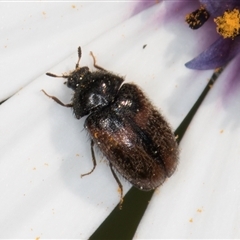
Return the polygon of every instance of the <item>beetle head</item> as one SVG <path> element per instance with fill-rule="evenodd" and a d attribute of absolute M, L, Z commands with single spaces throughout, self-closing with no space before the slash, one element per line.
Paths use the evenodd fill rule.
<path fill-rule="evenodd" d="M 88 74 L 90 74 L 89 69 L 89 68 L 85 66 L 85 67 L 78 68 L 71 73 L 71 74 L 67 76 L 68 78 L 68 80 L 66 82 L 67 87 L 71 88 L 72 90 L 76 91 L 76 90 L 80 83 L 83 78 Z"/>

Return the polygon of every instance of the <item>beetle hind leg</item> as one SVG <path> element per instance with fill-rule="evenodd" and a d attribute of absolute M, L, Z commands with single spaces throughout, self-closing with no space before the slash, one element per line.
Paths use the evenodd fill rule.
<path fill-rule="evenodd" d="M 120 193 L 120 196 L 119 209 L 122 209 L 123 199 L 123 187 L 121 183 L 113 169 L 111 162 L 110 164 L 110 168 L 113 175 L 115 179 L 118 184 Z"/>
<path fill-rule="evenodd" d="M 96 160 L 94 151 L 93 146 L 94 146 L 94 142 L 95 141 L 91 140 L 91 150 L 92 158 L 93 166 L 92 170 L 84 174 L 81 174 L 81 177 L 88 175 L 89 175 L 93 172 L 96 167 Z"/>

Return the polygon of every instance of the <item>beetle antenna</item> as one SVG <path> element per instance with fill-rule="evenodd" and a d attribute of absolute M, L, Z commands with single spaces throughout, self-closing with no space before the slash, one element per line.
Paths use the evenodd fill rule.
<path fill-rule="evenodd" d="M 45 74 L 51 77 L 63 78 L 67 78 L 70 76 L 68 75 L 58 75 L 51 73 L 48 72 Z"/>
<path fill-rule="evenodd" d="M 76 64 L 76 68 L 75 66 L 76 69 L 79 68 L 79 63 L 81 58 L 82 52 L 81 53 L 81 48 L 79 45 L 78 50 L 78 60 Z"/>

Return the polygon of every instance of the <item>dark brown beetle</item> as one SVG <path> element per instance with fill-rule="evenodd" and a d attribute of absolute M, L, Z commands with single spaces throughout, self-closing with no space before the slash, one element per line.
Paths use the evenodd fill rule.
<path fill-rule="evenodd" d="M 95 143 L 109 161 L 110 168 L 121 190 L 121 196 L 120 207 L 123 199 L 123 191 L 122 186 L 114 170 L 116 170 L 134 186 L 142 190 L 148 191 L 156 188 L 164 182 L 166 178 L 171 176 L 176 168 L 178 160 L 178 147 L 173 134 L 168 124 L 160 113 L 151 103 L 137 85 L 128 83 L 122 84 L 125 79 L 108 71 L 96 64 L 95 58 L 91 52 L 94 62 L 94 67 L 99 70 L 91 72 L 88 67 L 79 67 L 81 55 L 81 49 L 79 46 L 78 51 L 79 58 L 75 70 L 68 75 L 58 76 L 49 72 L 47 76 L 67 78 L 67 86 L 75 91 L 71 104 L 65 104 L 55 97 L 49 95 L 43 90 L 46 95 L 51 98 L 59 104 L 63 106 L 72 108 L 77 119 L 89 114 L 85 122 L 85 127 L 90 134 L 91 138 L 91 148 L 93 164 L 93 169 L 82 176 L 92 173 L 96 166 L 96 161 L 93 147 Z"/>

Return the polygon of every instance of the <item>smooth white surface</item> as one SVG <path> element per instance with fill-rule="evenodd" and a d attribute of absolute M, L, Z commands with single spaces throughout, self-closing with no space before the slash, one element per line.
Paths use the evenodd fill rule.
<path fill-rule="evenodd" d="M 0 3 L 0 14 L 1 18 L 0 25 L 1 34 L 0 45 L 0 52 L 1 56 L 0 61 L 1 70 L 0 93 L 0 101 L 4 100 L 41 75 L 52 66 L 58 63 L 75 52 L 76 47 L 80 45 L 82 46 L 88 43 L 129 17 L 131 13 L 131 4 L 118 2 L 105 4 L 89 2 L 44 2 L 38 2 L 18 3 L 10 2 Z"/>
<path fill-rule="evenodd" d="M 4 77 L 1 84 L 5 87 L 7 81 L 11 86 L 5 88 L 2 94 L 14 92 L 21 86 L 20 90 L 10 99 L 0 106 L 0 155 L 0 218 L 0 238 L 88 238 L 107 216 L 119 201 L 118 187 L 103 157 L 97 153 L 98 164 L 94 173 L 81 179 L 80 174 L 89 171 L 92 166 L 89 137 L 83 127 L 84 119 L 79 120 L 75 119 L 70 109 L 61 107 L 42 93 L 41 89 L 67 103 L 71 101 L 72 91 L 63 84 L 64 80 L 51 78 L 44 74 L 48 71 L 58 74 L 68 72 L 74 68 L 77 58 L 77 47 L 81 44 L 83 55 L 80 64 L 92 67 L 92 61 L 88 51 L 93 51 L 100 66 L 124 76 L 127 82 L 136 82 L 161 110 L 175 130 L 200 94 L 213 71 L 193 71 L 185 68 L 183 64 L 197 54 L 196 42 L 200 41 L 203 45 L 209 42 L 203 31 L 192 33 L 181 19 L 189 11 L 188 7 L 181 9 L 171 18 L 165 14 L 171 3 L 164 2 L 130 18 L 133 5 L 126 3 L 116 7 L 113 3 L 91 3 L 85 7 L 91 9 L 83 13 L 81 21 L 75 26 L 77 15 L 68 12 L 85 9 L 76 3 L 74 9 L 70 3 L 60 3 L 62 11 L 68 11 L 66 23 L 63 29 L 57 27 L 62 15 L 53 3 L 44 3 L 45 7 L 41 9 L 32 3 L 24 7 L 26 16 L 38 16 L 38 20 L 31 22 L 33 28 L 40 28 L 48 16 L 60 16 L 50 24 L 45 24 L 38 37 L 29 30 L 25 32 L 24 39 L 1 49 L 1 65 L 5 64 Z M 156 193 L 137 231 L 136 238 L 189 237 L 208 237 L 215 236 L 216 228 L 221 227 L 219 217 L 215 217 L 216 210 L 207 212 L 216 201 L 220 202 L 217 206 L 224 208 L 226 201 L 222 194 L 231 184 L 224 184 L 231 171 L 230 167 L 218 184 L 228 156 L 235 170 L 234 178 L 238 183 L 237 169 L 234 165 L 238 155 L 237 150 L 228 155 L 230 146 L 221 144 L 236 138 L 226 124 L 214 125 L 213 116 L 218 119 L 224 116 L 226 123 L 232 116 L 226 111 L 224 115 L 220 107 L 214 112 L 212 108 L 219 93 L 216 86 L 210 94 L 211 104 L 204 104 L 181 143 L 181 157 L 177 172 Z M 16 34 L 22 27 L 23 17 L 18 15 L 23 12 L 21 4 L 6 5 L 4 18 L 12 13 L 16 18 L 5 39 Z M 230 214 L 237 208 L 238 190 L 235 184 L 232 192 L 230 204 L 223 212 Z M 237 236 L 238 232 L 233 232 L 231 221 L 223 230 L 226 237 Z M 126 181 L 122 181 L 125 193 L 131 186 Z M 87 24 L 98 21 L 100 25 L 95 29 Z M 217 222 L 214 229 L 209 227 L 209 220 Z M 100 24 L 103 16 L 109 25 Z M 209 123 L 213 124 L 206 130 L 201 129 Z M 73 34 L 78 26 L 78 36 Z M 239 218 L 232 214 L 231 220 Z M 215 167 L 219 164 L 219 170 L 215 172 Z M 220 134 L 222 143 L 217 140 Z M 193 225 L 188 221 L 193 218 Z M 197 221 L 199 215 L 204 217 Z M 195 231 L 191 228 L 197 224 Z M 19 11 L 13 12 L 16 6 Z M 48 39 L 42 37 L 49 34 Z M 68 58 L 69 52 L 74 53 Z M 219 133 L 223 127 L 224 133 Z M 235 150 L 235 144 L 230 148 Z M 204 214 L 210 214 L 208 219 Z M 198 214 L 197 209 L 203 212 Z M 143 49 L 144 44 L 148 45 Z"/>

